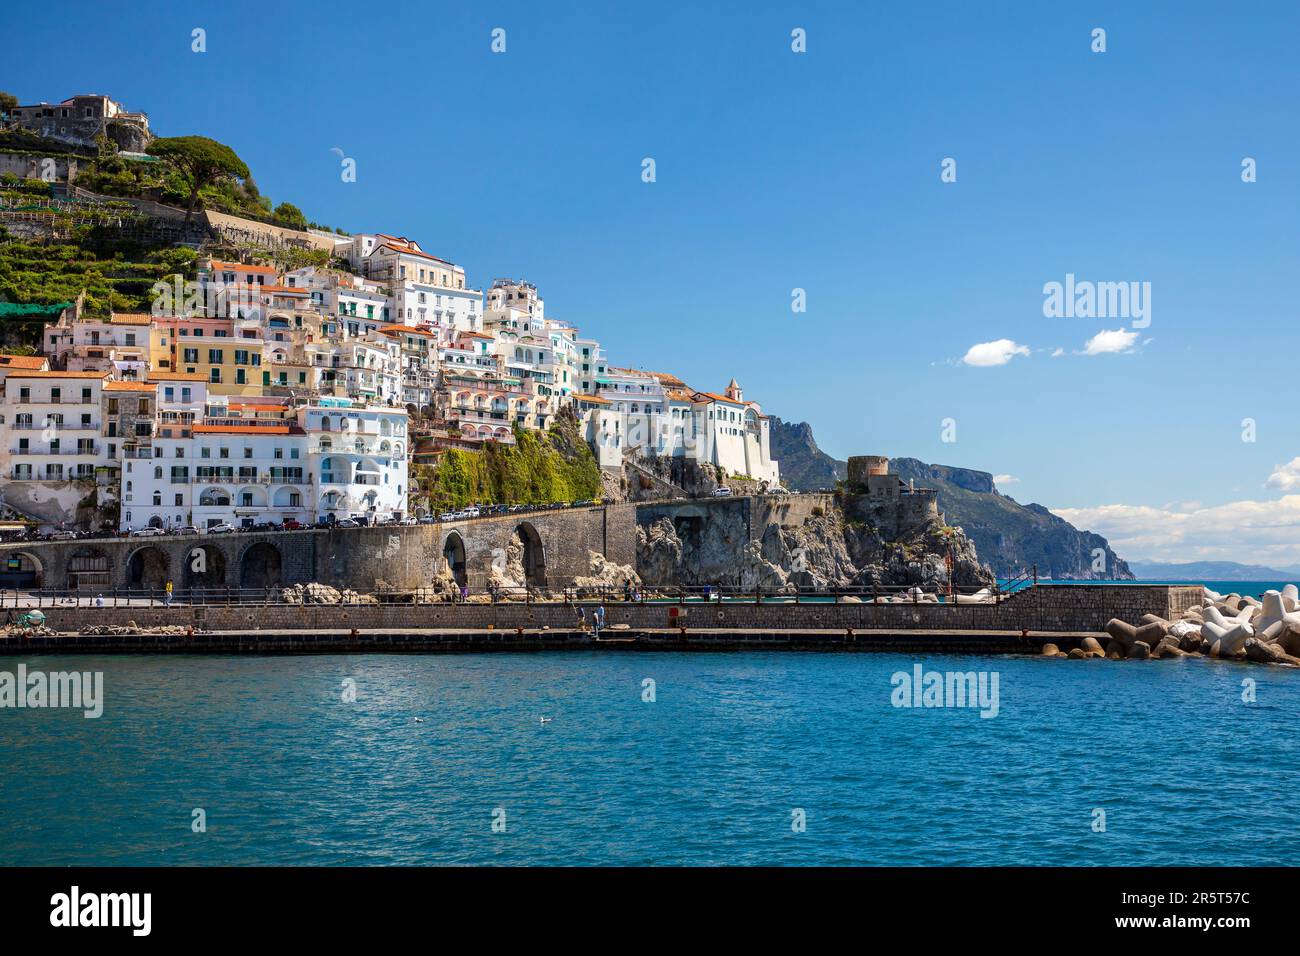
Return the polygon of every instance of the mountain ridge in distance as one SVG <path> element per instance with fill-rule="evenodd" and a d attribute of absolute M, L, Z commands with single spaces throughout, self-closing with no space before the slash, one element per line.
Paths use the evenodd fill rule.
<path fill-rule="evenodd" d="M 960 526 L 975 544 L 980 559 L 988 564 L 999 577 L 1010 577 L 1036 568 L 1039 579 L 1076 580 L 1133 580 L 1133 573 L 1102 536 L 1076 528 L 1038 503 L 1023 505 L 997 491 L 991 473 L 952 466 L 927 464 L 915 458 L 892 458 L 890 470 L 919 487 L 938 489 L 938 505 L 949 525 Z M 810 423 L 788 423 L 773 415 L 770 425 L 770 450 L 779 465 L 783 483 L 794 491 L 810 491 L 830 488 L 847 474 L 847 463 L 833 458 L 817 446 Z M 1099 550 L 1105 555 L 1103 572 L 1093 571 L 1094 554 Z"/>

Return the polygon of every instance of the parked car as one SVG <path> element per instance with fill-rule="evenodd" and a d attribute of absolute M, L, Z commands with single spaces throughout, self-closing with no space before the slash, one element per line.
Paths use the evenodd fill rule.
<path fill-rule="evenodd" d="M 132 537 L 138 537 L 161 536 L 165 535 L 165 531 L 161 528 L 155 527 L 146 527 L 134 530 L 130 533 Z"/>
<path fill-rule="evenodd" d="M 726 486 L 721 486 L 710 492 L 710 497 L 718 498 L 719 497 L 727 497 L 732 496 L 732 490 Z"/>
<path fill-rule="evenodd" d="M 418 520 L 418 524 L 423 525 L 428 525 L 437 523 L 439 519 L 435 516 L 431 515 L 420 516 Z"/>
<path fill-rule="evenodd" d="M 363 527 L 362 522 L 352 518 L 340 519 L 336 524 L 336 527 L 341 528 L 358 528 Z"/>
<path fill-rule="evenodd" d="M 305 526 L 298 519 L 287 519 L 282 526 L 284 530 L 299 530 Z"/>
<path fill-rule="evenodd" d="M 184 526 L 173 529 L 172 534 L 177 535 L 198 535 L 202 532 L 196 526 Z"/>
<path fill-rule="evenodd" d="M 439 515 L 439 521 L 445 522 L 458 520 L 458 513 L 448 511 L 450 512 L 445 512 Z"/>
<path fill-rule="evenodd" d="M 78 536 L 76 531 L 72 530 L 55 530 L 49 534 L 49 540 L 53 541 L 66 540 L 75 540 Z"/>
<path fill-rule="evenodd" d="M 208 526 L 206 534 L 222 534 L 235 532 L 236 528 L 232 525 L 226 522 L 221 522 Z"/>
<path fill-rule="evenodd" d="M 476 518 L 480 516 L 480 510 L 477 506 L 472 506 L 462 510 L 461 515 L 465 518 Z"/>

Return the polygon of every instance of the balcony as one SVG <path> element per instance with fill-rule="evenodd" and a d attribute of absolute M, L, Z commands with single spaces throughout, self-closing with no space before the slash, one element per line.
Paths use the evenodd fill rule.
<path fill-rule="evenodd" d="M 50 428 L 60 431 L 70 430 L 75 431 L 98 431 L 101 426 L 95 423 L 57 423 L 53 422 L 46 424 L 34 422 L 15 422 L 12 426 L 13 430 L 26 431 L 39 431 Z"/>
<path fill-rule="evenodd" d="M 100 451 L 99 447 L 91 445 L 83 448 L 69 449 L 53 449 L 41 450 L 29 448 L 17 448 L 11 449 L 11 455 L 42 456 L 97 456 Z"/>

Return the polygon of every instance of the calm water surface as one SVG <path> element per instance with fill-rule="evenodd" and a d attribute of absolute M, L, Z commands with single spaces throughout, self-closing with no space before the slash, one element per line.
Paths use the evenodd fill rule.
<path fill-rule="evenodd" d="M 106 703 L 101 719 L 85 720 L 79 711 L 0 709 L 0 864 L 1119 864 L 1290 864 L 1300 861 L 1300 830 L 1270 821 L 1293 802 L 1300 769 L 1294 718 L 1300 711 L 1300 672 L 1203 660 L 1147 662 L 1053 661 L 1030 658 L 797 653 L 659 654 L 574 652 L 554 654 L 250 657 L 27 657 L 29 669 L 103 671 Z M 891 675 L 920 662 L 928 669 L 999 672 L 1000 714 L 985 720 L 974 710 L 893 708 Z M 190 832 L 193 809 L 206 810 L 207 833 Z M 1242 703 L 1242 678 L 1256 680 L 1256 703 Z M 1091 832 L 1094 807 L 1106 809 L 1106 833 Z M 493 809 L 505 808 L 506 833 L 492 833 Z M 807 832 L 791 831 L 794 808 L 806 811 Z M 356 680 L 356 703 L 341 700 L 345 677 Z M 656 681 L 656 702 L 642 702 L 643 679 Z"/>

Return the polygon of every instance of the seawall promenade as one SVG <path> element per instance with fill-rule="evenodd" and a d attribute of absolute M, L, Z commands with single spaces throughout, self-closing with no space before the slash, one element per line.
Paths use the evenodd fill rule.
<path fill-rule="evenodd" d="M 1200 587 L 1125 585 L 1038 585 L 990 604 L 929 604 L 688 602 L 684 604 L 606 602 L 602 641 L 580 627 L 580 608 L 594 606 L 563 603 L 287 605 L 224 605 L 153 607 L 45 607 L 46 625 L 55 635 L 0 640 L 0 654 L 45 651 L 182 651 L 445 650 L 611 646 L 618 642 L 641 647 L 820 647 L 1030 651 L 1049 637 L 1061 644 L 1101 634 L 1111 618 L 1136 619 L 1147 613 L 1171 619 L 1201 599 Z M 92 627 L 127 628 L 133 624 L 137 632 L 125 634 L 83 633 Z M 177 633 L 150 633 L 164 627 Z"/>

